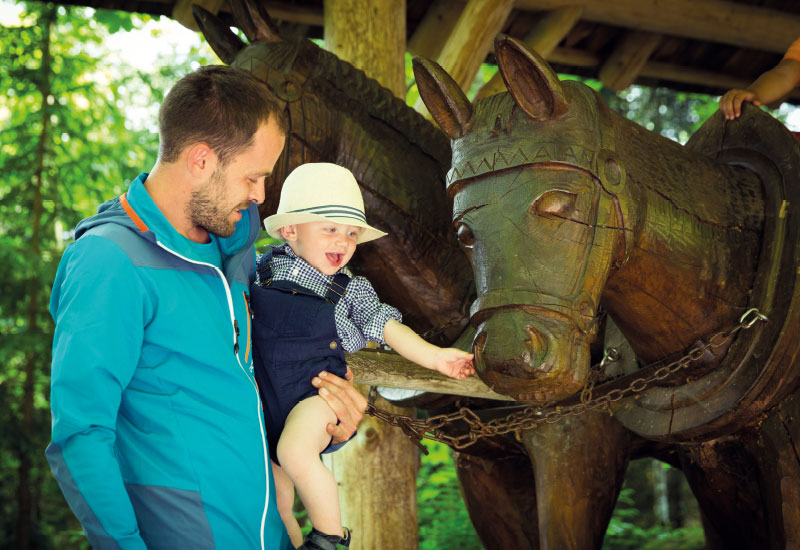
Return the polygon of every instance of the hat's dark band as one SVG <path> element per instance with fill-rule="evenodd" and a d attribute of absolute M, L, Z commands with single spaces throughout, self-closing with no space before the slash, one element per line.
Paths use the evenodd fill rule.
<path fill-rule="evenodd" d="M 366 218 L 364 212 L 358 209 L 342 205 L 326 205 L 302 209 L 294 210 L 286 213 L 307 213 L 328 216 L 333 216 L 356 219 L 365 223 L 366 223 Z"/>

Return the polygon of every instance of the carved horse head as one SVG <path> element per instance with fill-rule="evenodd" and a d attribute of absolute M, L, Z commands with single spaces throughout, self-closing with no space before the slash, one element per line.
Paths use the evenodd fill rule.
<path fill-rule="evenodd" d="M 495 42 L 498 66 L 509 92 L 488 97 L 472 105 L 457 85 L 435 62 L 416 58 L 414 68 L 420 94 L 434 119 L 452 140 L 452 166 L 447 177 L 447 190 L 454 202 L 453 221 L 460 243 L 472 262 L 478 296 L 471 309 L 471 323 L 478 330 L 473 344 L 480 376 L 495 390 L 522 400 L 542 401 L 560 398 L 576 392 L 586 381 L 589 365 L 589 347 L 598 330 L 597 310 L 602 290 L 610 273 L 623 262 L 631 244 L 624 229 L 635 224 L 628 206 L 625 169 L 616 157 L 612 125 L 605 122 L 607 110 L 590 89 L 577 83 L 561 82 L 544 60 L 511 37 L 499 36 Z"/>

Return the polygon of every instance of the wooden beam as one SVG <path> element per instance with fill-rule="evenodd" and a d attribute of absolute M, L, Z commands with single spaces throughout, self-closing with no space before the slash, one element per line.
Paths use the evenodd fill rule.
<path fill-rule="evenodd" d="M 393 352 L 373 350 L 364 350 L 347 356 L 347 363 L 352 368 L 356 382 L 361 384 L 415 390 L 438 393 L 511 401 L 510 397 L 494 392 L 476 376 L 472 376 L 463 381 L 455 380 L 435 371 L 420 366 Z"/>
<path fill-rule="evenodd" d="M 655 49 L 661 41 L 662 35 L 643 31 L 628 31 L 608 58 L 599 69 L 598 76 L 601 82 L 607 87 L 617 92 L 621 91 L 633 83 Z"/>
<path fill-rule="evenodd" d="M 211 13 L 215 15 L 219 12 L 221 7 L 225 0 L 177 0 L 173 7 L 172 18 L 190 30 L 197 32 L 199 29 L 191 11 L 191 5 L 196 4 L 204 8 Z"/>
<path fill-rule="evenodd" d="M 721 73 L 660 62 L 648 61 L 641 69 L 638 77 L 662 80 L 703 86 L 720 89 L 720 94 L 732 88 L 745 88 L 751 82 L 743 78 Z M 600 65 L 601 61 L 599 57 L 591 53 L 571 48 L 558 48 L 546 59 L 551 63 L 586 68 L 591 68 Z M 795 89 L 789 95 L 787 99 L 800 100 L 800 89 Z"/>
<path fill-rule="evenodd" d="M 548 11 L 568 7 L 583 8 L 583 20 L 705 41 L 725 43 L 731 45 L 782 54 L 796 37 L 800 28 L 800 15 L 726 0 L 669 0 L 668 4 L 661 0 L 515 0 L 515 8 L 528 11 Z M 322 13 L 314 8 L 301 8 L 282 2 L 266 2 L 267 8 L 274 18 L 321 26 Z M 457 2 L 453 0 L 454 9 L 458 11 Z"/>
<path fill-rule="evenodd" d="M 492 49 L 495 35 L 501 32 L 514 4 L 514 0 L 469 0 L 460 16 L 437 61 L 461 87 L 466 92 L 470 87 L 481 64 Z"/>
<path fill-rule="evenodd" d="M 778 53 L 783 53 L 797 36 L 800 28 L 800 16 L 775 10 L 724 0 L 635 0 L 516 0 L 517 8 L 529 10 L 550 10 L 566 6 L 579 6 L 584 8 L 583 19 L 601 23 L 704 41 L 717 42 L 748 48 Z"/>
<path fill-rule="evenodd" d="M 438 58 L 448 38 L 452 32 L 464 7 L 464 2 L 460 0 L 435 0 L 430 6 L 414 32 L 408 43 L 408 52 L 413 56 L 420 56 L 432 59 Z"/>
<path fill-rule="evenodd" d="M 291 4 L 272 2 L 265 2 L 267 11 L 272 19 L 294 23 L 298 24 L 315 26 L 320 27 L 324 27 L 324 16 L 323 11 L 317 8 L 299 6 Z"/>
<path fill-rule="evenodd" d="M 582 7 L 568 6 L 550 11 L 539 20 L 523 39 L 524 43 L 544 57 L 547 58 L 570 31 L 580 18 L 583 11 Z M 498 71 L 479 91 L 474 98 L 477 99 L 506 91 L 506 87 Z"/>
<path fill-rule="evenodd" d="M 493 39 L 503 28 L 513 6 L 514 0 L 469 0 L 447 40 L 437 61 L 461 87 L 465 92 L 469 90 L 480 66 L 493 47 Z M 413 107 L 430 121 L 430 116 L 421 97 Z"/>

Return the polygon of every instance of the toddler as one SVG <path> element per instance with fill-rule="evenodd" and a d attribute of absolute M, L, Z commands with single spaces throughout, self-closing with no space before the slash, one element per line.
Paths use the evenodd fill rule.
<path fill-rule="evenodd" d="M 273 248 L 258 260 L 258 277 L 251 290 L 254 320 L 253 335 L 255 373 L 264 408 L 279 511 L 293 544 L 303 549 L 326 550 L 349 546 L 350 532 L 342 528 L 335 478 L 319 459 L 319 453 L 332 451 L 327 425 L 336 423 L 336 417 L 311 383 L 311 379 L 326 370 L 344 378 L 347 368 L 344 352 L 353 353 L 371 341 L 384 342 L 411 361 L 461 380 L 474 373 L 471 354 L 452 348 L 441 348 L 428 343 L 401 322 L 401 315 L 395 308 L 381 303 L 369 282 L 364 277 L 353 277 L 346 267 L 357 245 L 386 235 L 367 224 L 360 188 L 350 171 L 332 163 L 310 163 L 297 167 L 284 182 L 277 213 L 263 221 L 269 234 L 286 242 Z M 305 542 L 292 511 L 295 486 L 313 527 Z"/>

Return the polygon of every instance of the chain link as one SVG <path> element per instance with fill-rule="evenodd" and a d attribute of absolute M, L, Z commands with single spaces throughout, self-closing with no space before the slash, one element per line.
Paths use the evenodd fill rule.
<path fill-rule="evenodd" d="M 724 346 L 742 329 L 752 328 L 756 322 L 767 322 L 767 317 L 752 307 L 742 315 L 737 325 L 730 329 L 718 332 L 705 343 L 697 344 L 684 356 L 657 369 L 649 376 L 634 379 L 627 387 L 611 389 L 603 395 L 593 398 L 592 391 L 605 369 L 606 364 L 619 358 L 619 352 L 613 348 L 607 349 L 603 360 L 593 370 L 577 404 L 562 407 L 555 403 L 538 407 L 530 406 L 497 419 L 482 421 L 476 412 L 466 407 L 462 407 L 454 413 L 433 416 L 426 419 L 418 419 L 403 415 L 394 414 L 377 408 L 374 403 L 377 391 L 373 386 L 370 390 L 366 413 L 393 426 L 399 427 L 419 447 L 427 454 L 427 450 L 421 444 L 422 438 L 443 442 L 455 449 L 460 450 L 472 445 L 481 437 L 489 437 L 514 433 L 519 435 L 521 431 L 531 429 L 543 424 L 551 424 L 567 417 L 580 415 L 588 411 L 604 408 L 608 409 L 610 404 L 648 389 L 652 383 L 665 379 L 703 357 L 707 351 Z M 465 434 L 454 435 L 445 434 L 444 428 L 456 422 L 465 422 L 468 428 Z"/>

